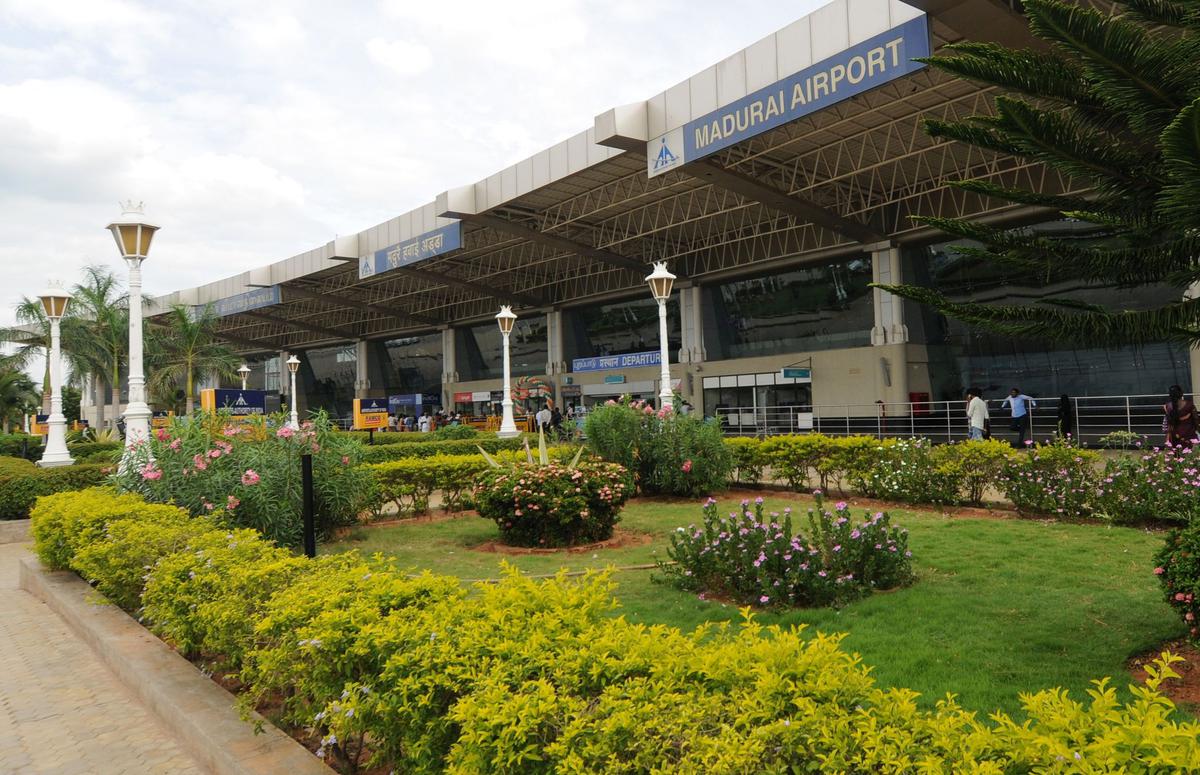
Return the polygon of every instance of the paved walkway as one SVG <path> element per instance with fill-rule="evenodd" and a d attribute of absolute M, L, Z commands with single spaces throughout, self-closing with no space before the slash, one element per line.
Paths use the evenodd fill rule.
<path fill-rule="evenodd" d="M 84 642 L 78 639 L 54 612 L 18 587 L 18 558 L 27 553 L 27 545 L 0 544 L 0 773 L 39 775 L 199 775 L 204 772 L 137 700 L 124 689 Z"/>

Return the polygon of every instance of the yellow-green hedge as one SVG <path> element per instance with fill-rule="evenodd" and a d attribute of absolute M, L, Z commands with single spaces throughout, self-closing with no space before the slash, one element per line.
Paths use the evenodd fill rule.
<path fill-rule="evenodd" d="M 1029 694 L 1023 702 L 1028 719 L 1018 723 L 1000 712 L 985 720 L 945 699 L 932 710 L 921 710 L 910 690 L 878 687 L 858 658 L 840 649 L 840 637 L 758 625 L 749 615 L 741 625 L 709 625 L 690 633 L 611 618 L 613 585 L 605 575 L 532 581 L 509 568 L 502 583 L 480 585 L 469 595 L 456 579 L 428 574 L 410 578 L 387 557 L 364 559 L 354 553 L 311 560 L 292 557 L 247 530 L 227 532 L 203 524 L 181 545 L 146 537 L 178 529 L 179 521 L 146 519 L 143 534 L 106 529 L 118 522 L 143 519 L 136 498 L 94 490 L 43 498 L 33 516 L 39 554 L 76 562 L 98 543 L 117 546 L 110 556 L 134 559 L 131 543 L 160 547 L 165 554 L 145 563 L 149 568 L 142 603 L 149 627 L 182 648 L 209 656 L 242 678 L 246 706 L 263 697 L 283 697 L 282 719 L 322 737 L 321 756 L 410 773 L 801 773 L 1176 773 L 1200 771 L 1200 723 L 1180 717 L 1156 687 L 1170 672 L 1165 659 L 1152 669 L 1150 685 L 1132 687 L 1132 700 L 1122 703 L 1105 681 L 1081 702 L 1056 689 Z M 110 565 L 91 566 L 103 589 Z"/>

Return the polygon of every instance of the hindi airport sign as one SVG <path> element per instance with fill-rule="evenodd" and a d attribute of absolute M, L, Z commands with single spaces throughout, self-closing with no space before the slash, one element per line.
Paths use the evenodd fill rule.
<path fill-rule="evenodd" d="M 572 372 L 598 371 L 660 365 L 661 361 L 659 349 L 651 351 L 607 356 L 597 356 L 572 359 Z"/>
<path fill-rule="evenodd" d="M 922 15 L 845 50 L 788 77 L 650 140 L 647 144 L 647 174 L 654 177 L 792 121 L 924 68 L 924 64 L 912 60 L 931 54 L 929 26 L 926 15 Z"/>
<path fill-rule="evenodd" d="M 359 279 L 366 278 L 404 266 L 410 265 L 460 248 L 462 244 L 461 222 L 456 221 L 448 225 L 422 234 L 394 245 L 375 251 L 374 255 L 361 258 L 359 262 Z"/>
<path fill-rule="evenodd" d="M 281 291 L 279 285 L 256 289 L 214 301 L 210 304 L 215 316 L 220 317 L 232 315 L 265 307 L 281 304 Z M 198 305 L 196 309 L 203 309 L 204 305 Z"/>

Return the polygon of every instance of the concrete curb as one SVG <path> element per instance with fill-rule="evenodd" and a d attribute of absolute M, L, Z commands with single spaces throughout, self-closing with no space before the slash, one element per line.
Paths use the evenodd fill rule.
<path fill-rule="evenodd" d="M 74 573 L 45 571 L 36 559 L 29 558 L 20 560 L 20 587 L 47 604 L 85 641 L 125 686 L 175 734 L 181 744 L 201 765 L 217 775 L 335 775 L 334 771 L 293 739 L 268 722 L 264 722 L 264 733 L 255 735 L 252 723 L 240 719 L 234 696 L 201 674 L 196 668 L 118 608 L 110 604 Z"/>
<path fill-rule="evenodd" d="M 31 540 L 30 533 L 30 519 L 24 519 L 22 520 L 6 520 L 0 521 L 0 544 L 17 543 L 24 543 Z"/>

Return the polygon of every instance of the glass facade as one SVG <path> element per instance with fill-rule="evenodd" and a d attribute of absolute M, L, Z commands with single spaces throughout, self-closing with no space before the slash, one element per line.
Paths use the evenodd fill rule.
<path fill-rule="evenodd" d="M 575 358 L 645 352 L 660 348 L 658 304 L 649 294 L 644 298 L 570 309 L 563 312 L 564 354 L 568 362 Z M 677 353 L 682 345 L 678 294 L 674 294 L 667 300 L 668 345 L 670 353 Z"/>
<path fill-rule="evenodd" d="M 460 380 L 465 381 L 503 378 L 502 336 L 497 325 L 493 320 L 473 326 L 455 329 L 457 366 Z M 547 359 L 547 335 L 545 315 L 536 315 L 525 318 L 518 318 L 510 335 L 510 370 L 513 377 L 545 374 Z"/>
<path fill-rule="evenodd" d="M 308 402 L 308 410 L 313 411 L 324 409 L 331 417 L 346 418 L 352 415 L 356 369 L 356 350 L 353 344 L 328 348 L 309 350 L 298 356 L 301 362 L 297 376 L 298 389 L 303 390 Z"/>
<path fill-rule="evenodd" d="M 378 350 L 383 357 L 383 388 L 387 395 L 412 394 L 440 395 L 442 384 L 442 332 L 434 332 L 389 340 L 378 344 Z"/>
<path fill-rule="evenodd" d="M 703 288 L 704 341 L 709 360 L 719 360 L 869 345 L 874 319 L 872 292 L 868 286 L 872 279 L 871 258 L 867 256 L 853 260 L 801 268 L 752 279 L 741 279 Z"/>
<path fill-rule="evenodd" d="M 247 388 L 254 390 L 264 390 L 277 392 L 281 390 L 278 355 L 269 355 L 262 354 L 246 357 L 244 361 L 251 371 L 247 376 Z M 240 377 L 237 377 L 230 383 L 240 385 Z"/>
<path fill-rule="evenodd" d="M 906 302 L 906 321 L 913 342 L 928 344 L 934 399 L 959 399 L 966 387 L 977 385 L 989 396 L 1004 395 L 1013 385 L 1034 396 L 1158 394 L 1174 383 L 1189 387 L 1190 377 L 1187 347 L 1168 343 L 1110 349 L 1073 346 L 1048 340 L 993 334 L 947 318 L 922 305 Z M 1024 274 L 958 251 L 956 246 L 978 246 L 968 241 L 960 240 L 904 250 L 902 271 L 905 282 L 933 287 L 954 301 L 1014 305 L 1035 305 L 1045 298 L 1070 298 L 1111 309 L 1142 310 L 1179 296 L 1180 290 L 1163 284 L 1132 288 L 1084 283 L 1073 278 L 1070 266 L 1058 267 L 1043 275 Z M 1096 240 L 1104 237 L 1074 221 L 1058 221 L 1028 227 L 1037 232 L 1066 239 Z"/>
<path fill-rule="evenodd" d="M 812 395 L 812 383 L 768 384 L 756 384 L 776 379 L 774 374 L 740 375 L 705 378 L 703 385 L 703 411 L 705 416 L 716 416 L 719 410 L 740 409 L 744 410 L 789 407 L 811 411 Z"/>

